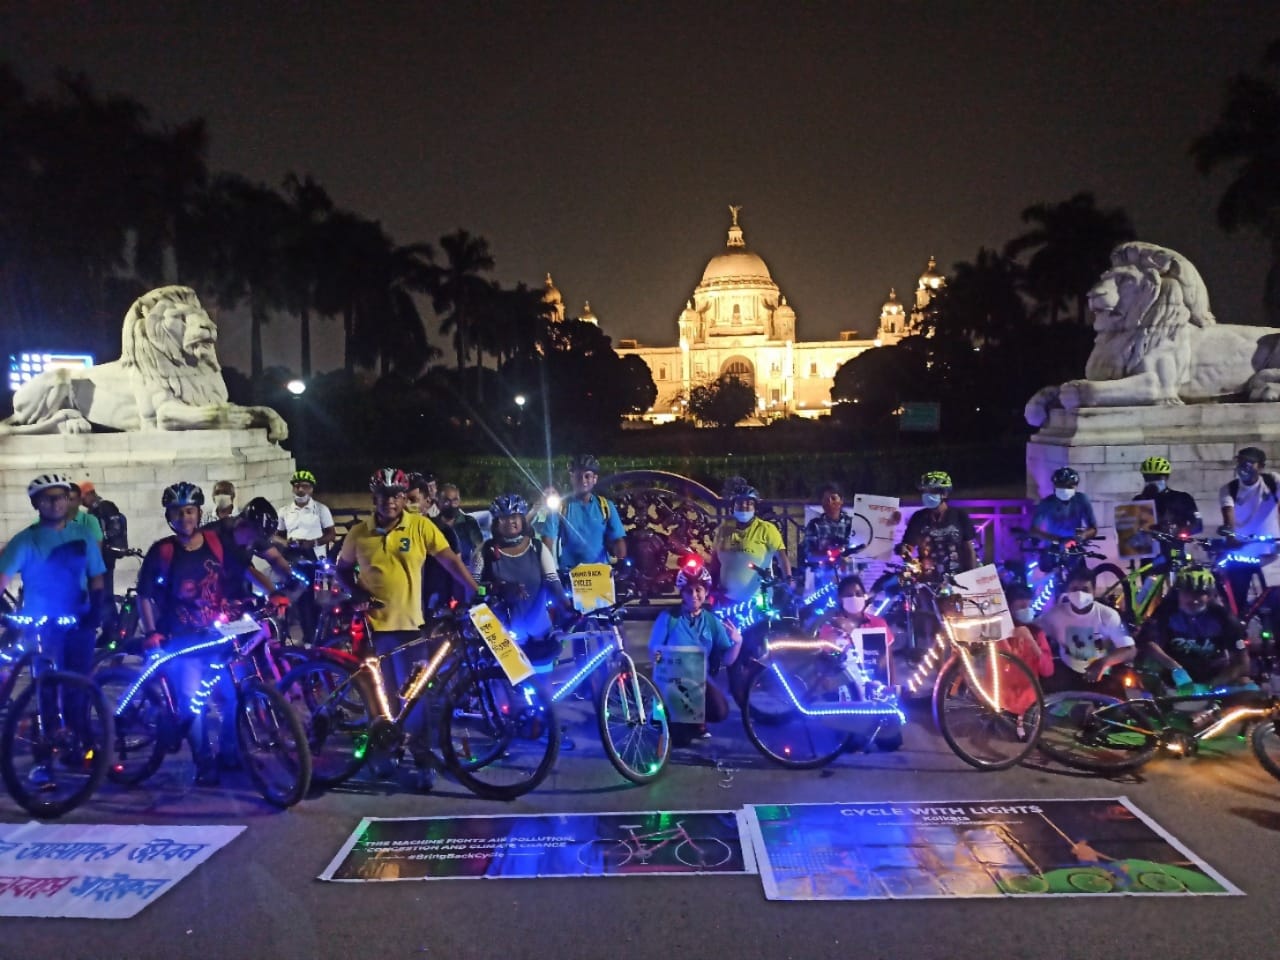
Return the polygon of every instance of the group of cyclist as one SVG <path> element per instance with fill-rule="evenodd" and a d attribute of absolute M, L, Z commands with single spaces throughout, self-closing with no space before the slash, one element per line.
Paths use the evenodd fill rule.
<path fill-rule="evenodd" d="M 374 653 L 390 653 L 417 633 L 436 607 L 470 601 L 485 583 L 491 602 L 532 661 L 554 659 L 560 652 L 556 624 L 574 613 L 567 585 L 570 570 L 582 563 L 616 563 L 626 558 L 626 538 L 617 504 L 595 491 L 601 468 L 595 457 L 580 454 L 570 462 L 570 494 L 562 499 L 553 487 L 533 506 L 517 493 L 500 494 L 491 504 L 491 535 L 485 540 L 473 517 L 461 511 L 458 487 L 387 466 L 370 477 L 373 512 L 348 530 L 336 554 L 336 577 L 345 588 L 373 599 L 368 615 Z M 302 469 L 292 477 L 293 500 L 278 510 L 261 497 L 234 511 L 234 489 L 220 488 L 210 518 L 201 487 L 182 481 L 164 489 L 160 504 L 172 532 L 147 549 L 137 584 L 144 650 L 161 651 L 189 642 L 257 590 L 281 604 L 297 576 L 289 559 L 323 561 L 337 537 L 331 512 L 314 498 L 316 477 Z M 1096 599 L 1092 572 L 1081 562 L 1067 576 L 1063 596 L 1038 615 L 1025 584 L 1008 589 L 1010 609 L 1046 689 L 1112 688 L 1116 667 L 1144 653 L 1175 685 L 1230 682 L 1249 670 L 1243 628 L 1219 602 L 1214 570 L 1196 564 L 1179 570 L 1172 591 L 1134 637 L 1117 612 Z M 113 607 L 106 583 L 107 558 L 92 485 L 45 473 L 27 488 L 37 521 L 14 536 L 0 556 L 0 588 L 23 576 L 22 614 L 45 622 L 44 649 L 58 667 L 86 674 L 93 669 L 95 635 Z M 794 573 L 778 526 L 758 515 L 760 493 L 737 477 L 726 494 L 732 513 L 716 531 L 708 564 L 681 565 L 676 580 L 682 607 L 659 616 L 650 635 L 650 653 L 660 658 L 663 646 L 702 645 L 712 668 L 727 666 L 729 692 L 741 702 L 744 664 L 760 651 L 760 625 L 723 614 L 754 599 L 765 582 L 790 582 Z M 978 565 L 975 525 L 965 511 L 949 502 L 953 484 L 948 473 L 933 469 L 919 479 L 923 507 L 912 515 L 897 550 L 927 579 L 939 584 Z M 1248 446 L 1238 453 L 1236 476 L 1221 487 L 1222 536 L 1239 539 L 1239 553 L 1260 558 L 1273 553 L 1280 530 L 1276 475 L 1265 471 L 1264 451 Z M 1030 533 L 1046 541 L 1087 540 L 1096 535 L 1097 521 L 1076 471 L 1063 467 L 1052 476 L 1053 492 L 1034 508 Z M 1135 499 L 1154 500 L 1159 527 L 1191 537 L 1204 526 L 1194 498 L 1170 487 L 1170 461 L 1151 456 L 1140 465 L 1144 486 Z M 799 566 L 817 568 L 850 545 L 852 521 L 839 488 L 831 484 L 821 491 L 821 513 L 806 524 Z M 835 582 L 836 605 L 816 629 L 830 633 L 888 626 L 869 606 L 870 590 L 852 573 Z M 194 723 L 189 738 L 200 784 L 217 783 L 220 770 L 238 766 L 234 737 L 225 729 L 216 753 L 202 722 Z M 171 679 L 178 692 L 198 683 L 199 658 L 180 658 Z M 730 713 L 725 695 L 708 683 L 705 719 L 714 723 Z M 403 686 L 412 665 L 395 656 L 383 661 L 387 685 Z M 677 739 L 697 741 L 708 734 L 702 726 L 672 730 Z M 314 608 L 302 615 L 304 632 L 315 628 Z"/>

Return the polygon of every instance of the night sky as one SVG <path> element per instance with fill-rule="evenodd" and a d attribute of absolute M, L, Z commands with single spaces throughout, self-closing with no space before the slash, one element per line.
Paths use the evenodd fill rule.
<path fill-rule="evenodd" d="M 1223 235 L 1213 216 L 1227 174 L 1202 179 L 1187 154 L 1188 144 L 1217 117 L 1228 77 L 1257 66 L 1266 42 L 1280 34 L 1274 3 L 1185 2 L 1067 3 L 566 3 L 80 3 L 0 1 L 0 58 L 13 61 L 29 86 L 48 90 L 55 65 L 85 71 L 100 92 L 131 94 L 166 122 L 205 116 L 211 132 L 210 164 L 277 185 L 287 170 L 313 173 L 339 204 L 382 221 L 400 243 L 429 240 L 461 226 L 490 239 L 502 281 L 538 284 L 550 269 L 573 314 L 588 297 L 607 334 L 674 344 L 676 316 L 726 235 L 728 203 L 740 204 L 748 247 L 762 255 L 798 314 L 801 338 L 827 338 L 844 328 L 871 332 L 890 285 L 908 291 L 931 253 L 945 269 L 1019 233 L 1021 208 L 1091 189 L 1101 205 L 1125 207 L 1143 239 L 1174 247 L 1201 268 L 1219 321 L 1260 320 L 1266 245 L 1252 234 Z M 267 333 L 267 362 L 297 366 L 296 325 L 283 318 Z M 247 335 L 236 319 L 223 317 L 222 362 L 247 367 Z M 318 366 L 340 362 L 337 324 L 321 327 Z"/>

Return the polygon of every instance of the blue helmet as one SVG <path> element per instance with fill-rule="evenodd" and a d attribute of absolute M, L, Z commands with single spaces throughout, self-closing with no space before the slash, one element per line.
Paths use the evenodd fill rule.
<path fill-rule="evenodd" d="M 528 504 L 524 498 L 517 494 L 501 494 L 493 500 L 490 506 L 490 511 L 493 518 L 497 518 L 517 515 L 523 517 L 527 515 L 529 509 Z"/>
<path fill-rule="evenodd" d="M 734 501 L 742 499 L 745 499 L 757 502 L 761 499 L 757 490 L 752 486 L 748 484 L 744 484 L 734 488 L 731 492 L 729 499 Z"/>
<path fill-rule="evenodd" d="M 181 481 L 167 487 L 162 493 L 162 506 L 167 511 L 170 507 L 203 506 L 205 502 L 204 494 L 200 487 L 190 482 Z"/>

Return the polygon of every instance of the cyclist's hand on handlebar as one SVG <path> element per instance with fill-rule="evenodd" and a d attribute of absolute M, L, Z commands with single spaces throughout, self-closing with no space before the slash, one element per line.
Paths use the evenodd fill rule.
<path fill-rule="evenodd" d="M 142 650 L 149 651 L 159 650 L 162 646 L 165 639 L 165 635 L 159 632 L 151 632 L 145 636 L 142 642 Z"/>

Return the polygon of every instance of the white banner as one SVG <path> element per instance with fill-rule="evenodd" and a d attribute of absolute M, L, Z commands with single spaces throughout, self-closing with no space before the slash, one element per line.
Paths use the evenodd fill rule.
<path fill-rule="evenodd" d="M 244 830 L 245 826 L 133 826 L 89 824 L 45 824 L 30 822 L 24 825 L 0 825 L 0 917 L 57 917 L 103 919 L 129 919 L 169 890 Z"/>
<path fill-rule="evenodd" d="M 963 616 L 967 618 L 1000 617 L 1000 639 L 1012 636 L 1014 625 L 997 568 L 994 564 L 988 564 L 969 571 L 955 574 L 954 578 L 959 585 L 960 592 L 968 599 L 985 605 L 985 611 L 980 613 L 978 608 L 972 603 L 964 603 Z"/>
<path fill-rule="evenodd" d="M 855 540 L 865 536 L 869 524 L 871 538 L 868 546 L 858 556 L 868 559 L 883 559 L 891 557 L 895 541 L 895 530 L 901 519 L 898 498 L 857 494 L 854 500 L 854 534 Z"/>

